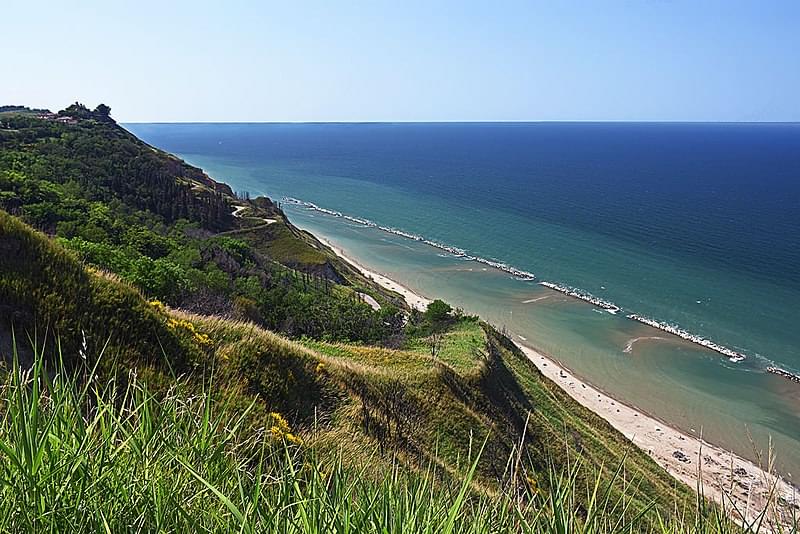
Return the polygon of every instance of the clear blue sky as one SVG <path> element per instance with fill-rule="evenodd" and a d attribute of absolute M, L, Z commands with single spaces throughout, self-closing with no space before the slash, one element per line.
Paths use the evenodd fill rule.
<path fill-rule="evenodd" d="M 497 1 L 298 2 L 290 1 L 125 1 L 13 0 L 0 6 L 0 104 L 22 104 L 60 109 L 77 99 L 91 106 L 104 102 L 112 107 L 112 114 L 120 121 L 328 121 L 417 120 L 659 120 L 800 121 L 800 1 L 673 0 Z"/>

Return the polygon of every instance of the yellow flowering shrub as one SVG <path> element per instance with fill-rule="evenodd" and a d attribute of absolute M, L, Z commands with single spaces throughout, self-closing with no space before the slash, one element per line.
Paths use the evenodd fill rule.
<path fill-rule="evenodd" d="M 212 342 L 210 338 L 207 334 L 203 333 L 195 333 L 195 339 L 200 345 L 207 346 L 212 344 Z"/>
<path fill-rule="evenodd" d="M 292 433 L 288 423 L 280 413 L 276 412 L 272 412 L 268 415 L 271 421 L 270 434 L 275 441 L 284 442 L 297 445 L 302 445 L 303 442 L 301 438 Z"/>
<path fill-rule="evenodd" d="M 185 331 L 193 337 L 194 341 L 203 346 L 208 346 L 212 344 L 211 338 L 205 333 L 198 332 L 194 324 L 186 320 L 173 318 L 169 318 L 167 322 L 168 327 L 176 330 L 180 329 Z"/>
<path fill-rule="evenodd" d="M 166 306 L 159 300 L 156 299 L 148 301 L 148 303 L 153 309 L 159 313 L 163 313 L 162 314 L 166 312 Z"/>

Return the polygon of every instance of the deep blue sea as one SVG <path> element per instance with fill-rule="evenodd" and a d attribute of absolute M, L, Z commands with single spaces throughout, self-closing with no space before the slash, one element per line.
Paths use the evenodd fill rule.
<path fill-rule="evenodd" d="M 752 457 L 748 431 L 762 448 L 773 437 L 782 470 L 800 472 L 800 385 L 764 371 L 771 364 L 800 374 L 800 124 L 562 123 L 370 124 L 130 124 L 125 126 L 151 144 L 177 154 L 240 191 L 294 199 L 463 250 L 468 255 L 503 263 L 536 276 L 532 281 L 371 226 L 285 202 L 286 212 L 298 225 L 330 238 L 366 265 L 386 273 L 429 296 L 442 296 L 511 330 L 527 343 L 549 352 L 596 385 L 668 421 Z M 633 313 L 705 338 L 745 357 L 741 362 L 625 317 Z M 540 286 L 541 280 L 570 287 L 619 307 L 617 314 Z"/>

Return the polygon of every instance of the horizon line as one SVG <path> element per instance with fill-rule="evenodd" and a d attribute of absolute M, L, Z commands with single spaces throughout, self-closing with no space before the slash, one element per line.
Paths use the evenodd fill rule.
<path fill-rule="evenodd" d="M 663 120 L 585 119 L 563 120 L 558 119 L 546 120 L 528 120 L 522 119 L 520 120 L 332 120 L 328 121 L 324 120 L 287 120 L 265 121 L 237 120 L 204 120 L 174 121 L 152 120 L 117 121 L 121 124 L 299 124 L 429 124 L 541 124 L 545 123 L 566 124 L 577 123 L 592 124 L 800 124 L 800 120 L 771 121 L 765 120 L 740 121 L 730 120 Z"/>

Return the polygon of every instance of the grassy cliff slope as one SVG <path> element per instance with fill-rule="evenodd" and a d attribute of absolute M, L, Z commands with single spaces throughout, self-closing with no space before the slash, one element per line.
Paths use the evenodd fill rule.
<path fill-rule="evenodd" d="M 244 435 L 271 426 L 271 413 L 280 413 L 309 448 L 354 470 L 367 463 L 389 470 L 398 462 L 410 472 L 421 473 L 434 466 L 437 480 L 445 484 L 460 480 L 478 448 L 484 445 L 470 488 L 479 495 L 523 494 L 534 487 L 546 492 L 551 489 L 547 473 L 568 471 L 571 465 L 582 464 L 575 476 L 578 487 L 591 488 L 597 476 L 616 499 L 626 494 L 632 515 L 653 506 L 667 514 L 674 508 L 692 510 L 694 496 L 600 418 L 585 409 L 541 374 L 512 343 L 475 317 L 455 317 L 443 329 L 435 356 L 431 355 L 427 334 L 409 338 L 402 349 L 315 340 L 292 341 L 247 322 L 193 314 L 167 308 L 158 301 L 150 301 L 123 280 L 81 265 L 74 254 L 10 215 L 0 212 L 0 248 L 7 252 L 0 261 L 0 301 L 6 310 L 13 310 L 16 338 L 32 333 L 31 327 L 50 328 L 61 343 L 63 359 L 73 368 L 91 367 L 94 359 L 103 354 L 98 373 L 124 382 L 132 370 L 156 392 L 167 392 L 179 376 L 186 387 L 200 392 L 213 369 L 214 396 L 248 413 L 240 431 Z M 53 355 L 53 346 L 42 351 Z"/>

